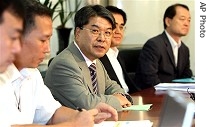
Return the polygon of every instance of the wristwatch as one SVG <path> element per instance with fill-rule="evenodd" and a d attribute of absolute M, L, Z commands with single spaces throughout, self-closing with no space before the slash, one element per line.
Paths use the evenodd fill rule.
<path fill-rule="evenodd" d="M 121 93 L 113 93 L 116 94 L 120 94 L 128 99 L 128 101 L 130 101 L 133 106 L 133 100 L 130 95 Z"/>

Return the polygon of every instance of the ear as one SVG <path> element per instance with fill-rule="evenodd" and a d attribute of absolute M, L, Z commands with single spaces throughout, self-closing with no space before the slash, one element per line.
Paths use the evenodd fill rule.
<path fill-rule="evenodd" d="M 75 38 L 79 37 L 79 32 L 80 34 L 81 30 L 79 27 L 76 27 L 75 34 Z"/>
<path fill-rule="evenodd" d="M 167 17 L 165 19 L 165 23 L 167 27 L 169 27 L 171 23 L 171 20 L 173 20 Z"/>

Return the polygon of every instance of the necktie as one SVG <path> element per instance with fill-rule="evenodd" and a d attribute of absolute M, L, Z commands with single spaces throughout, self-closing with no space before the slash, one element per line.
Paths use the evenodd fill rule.
<path fill-rule="evenodd" d="M 96 67 L 94 63 L 92 63 L 89 67 L 91 78 L 93 87 L 93 91 L 96 95 L 97 93 L 97 85 L 96 72 Z"/>

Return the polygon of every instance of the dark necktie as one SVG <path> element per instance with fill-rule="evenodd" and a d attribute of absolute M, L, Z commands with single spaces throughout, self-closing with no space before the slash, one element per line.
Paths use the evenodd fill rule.
<path fill-rule="evenodd" d="M 97 81 L 96 77 L 97 79 L 96 74 L 96 67 L 94 63 L 92 63 L 89 67 L 91 78 L 93 87 L 93 91 L 96 95 L 97 93 Z"/>

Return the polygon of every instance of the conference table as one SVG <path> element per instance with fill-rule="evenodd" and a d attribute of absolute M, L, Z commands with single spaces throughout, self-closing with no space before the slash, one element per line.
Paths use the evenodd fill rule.
<path fill-rule="evenodd" d="M 147 120 L 151 120 L 149 121 L 153 122 L 153 127 L 157 127 L 159 123 L 159 120 L 163 103 L 165 95 L 167 94 L 167 91 L 156 91 L 155 88 L 152 87 L 152 88 L 145 89 L 141 91 L 137 92 L 133 94 L 131 94 L 132 98 L 133 98 L 134 104 L 153 104 L 151 109 L 148 111 L 134 111 L 128 110 L 130 111 L 125 111 L 119 112 L 119 120 L 122 121 L 130 121 Z M 186 95 L 186 98 L 190 99 L 190 97 L 188 93 L 183 91 L 183 94 Z M 193 127 L 195 126 L 195 122 L 193 120 Z"/>

